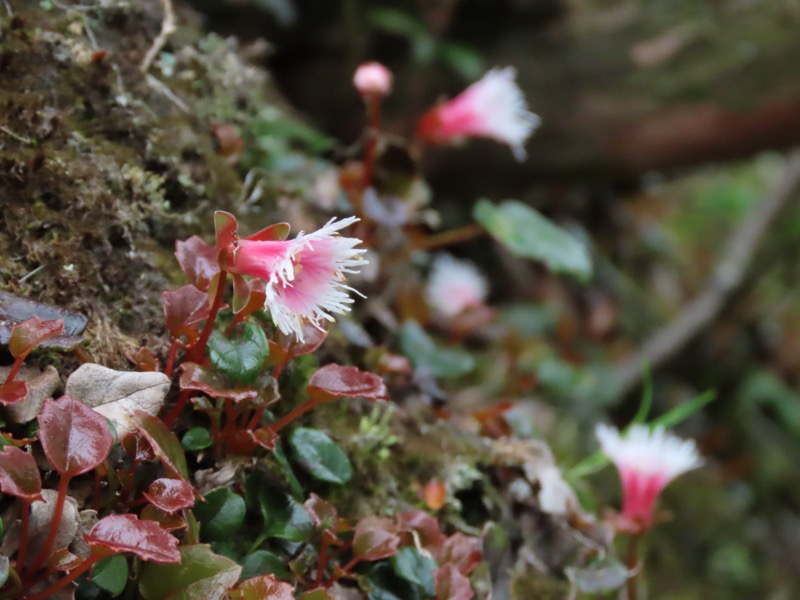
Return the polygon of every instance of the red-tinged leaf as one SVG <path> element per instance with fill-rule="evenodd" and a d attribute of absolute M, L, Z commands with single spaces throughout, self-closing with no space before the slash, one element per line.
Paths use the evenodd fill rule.
<path fill-rule="evenodd" d="M 39 435 L 45 454 L 52 465 L 61 475 L 75 476 L 93 469 L 107 457 L 113 443 L 113 439 L 106 419 L 80 401 L 69 396 L 64 396 L 58 400 L 47 399 L 38 418 L 40 426 Z"/>
<path fill-rule="evenodd" d="M 288 223 L 280 222 L 269 226 L 249 236 L 245 239 L 252 241 L 282 241 L 287 239 L 290 232 L 290 226 Z"/>
<path fill-rule="evenodd" d="M 301 342 L 293 333 L 287 334 L 279 333 L 276 337 L 277 342 L 287 353 L 290 357 L 294 357 L 312 353 L 318 349 L 324 342 L 327 338 L 327 332 L 320 329 L 305 321 L 302 326 L 303 338 L 305 339 Z"/>
<path fill-rule="evenodd" d="M 154 481 L 143 495 L 152 505 L 169 514 L 173 514 L 183 509 L 190 508 L 195 504 L 194 489 L 189 483 L 181 479 L 160 478 Z"/>
<path fill-rule="evenodd" d="M 390 519 L 372 516 L 360 521 L 356 526 L 352 545 L 354 557 L 362 561 L 375 561 L 390 557 L 396 554 L 400 541 L 400 537 L 396 532 L 396 526 Z"/>
<path fill-rule="evenodd" d="M 343 397 L 354 398 L 363 397 L 371 400 L 388 399 L 388 392 L 381 377 L 372 373 L 362 371 L 352 366 L 342 366 L 334 364 L 329 364 L 319 369 L 311 376 L 308 386 L 309 397 L 317 401 L 325 401 Z"/>
<path fill-rule="evenodd" d="M 312 493 L 303 505 L 308 513 L 312 521 L 316 527 L 322 526 L 328 528 L 335 527 L 338 520 L 338 515 L 334 506 L 313 493 Z"/>
<path fill-rule="evenodd" d="M 236 238 L 238 227 L 238 223 L 233 215 L 225 211 L 217 210 L 214 214 L 214 219 L 217 250 L 222 250 L 227 248 L 232 245 Z"/>
<path fill-rule="evenodd" d="M 20 323 L 34 317 L 38 317 L 43 320 L 62 320 L 64 324 L 65 334 L 47 340 L 41 343 L 39 347 L 45 347 L 68 351 L 74 349 L 82 340 L 81 335 L 87 324 L 87 319 L 83 315 L 62 309 L 58 307 L 30 300 L 4 291 L 0 291 L 0 344 L 9 344 L 14 323 Z"/>
<path fill-rule="evenodd" d="M 62 548 L 52 553 L 45 564 L 45 569 L 48 571 L 70 571 L 85 561 L 84 559 L 72 553 L 66 548 Z"/>
<path fill-rule="evenodd" d="M 12 355 L 16 358 L 27 355 L 31 350 L 46 340 L 64 334 L 64 324 L 62 319 L 42 321 L 39 317 L 34 317 L 21 323 L 14 324 L 9 342 L 9 349 Z"/>
<path fill-rule="evenodd" d="M 107 516 L 96 523 L 85 537 L 86 542 L 94 549 L 99 547 L 110 550 L 114 553 L 132 553 L 145 561 L 164 563 L 177 563 L 181 561 L 181 556 L 177 549 L 178 539 L 166 532 L 156 521 L 139 520 L 134 514 L 116 514 Z"/>
<path fill-rule="evenodd" d="M 177 241 L 175 254 L 179 264 L 188 281 L 202 291 L 207 291 L 212 279 L 220 272 L 218 261 L 218 250 L 197 236 L 193 236 L 183 241 Z"/>
<path fill-rule="evenodd" d="M 436 596 L 436 600 L 471 600 L 474 595 L 469 579 L 462 574 L 453 564 L 446 564 L 435 571 L 434 576 Z"/>
<path fill-rule="evenodd" d="M 434 517 L 423 511 L 417 509 L 401 513 L 396 516 L 396 522 L 401 530 L 406 531 L 415 532 L 420 542 L 425 549 L 432 550 L 438 548 L 445 542 L 446 538 L 441 531 L 439 521 Z"/>
<path fill-rule="evenodd" d="M 160 510 L 152 505 L 147 505 L 141 510 L 140 518 L 145 520 L 156 521 L 165 531 L 171 531 L 186 528 L 188 525 L 186 520 L 181 514 L 170 515 Z"/>
<path fill-rule="evenodd" d="M 280 436 L 274 432 L 268 427 L 264 427 L 248 432 L 252 441 L 270 451 L 274 450 L 276 442 L 280 439 Z"/>
<path fill-rule="evenodd" d="M 0 385 L 0 404 L 13 404 L 24 400 L 27 398 L 28 388 L 27 383 L 23 381 L 11 381 L 11 382 Z"/>
<path fill-rule="evenodd" d="M 28 502 L 41 499 L 42 484 L 38 466 L 32 455 L 13 446 L 5 446 L 0 454 L 0 491 L 8 495 L 21 498 Z"/>
<path fill-rule="evenodd" d="M 412 531 L 416 533 L 422 546 L 428 550 L 439 547 L 444 543 L 446 539 L 436 518 L 421 510 L 411 510 L 398 514 L 395 519 L 399 528 L 404 531 Z"/>
<path fill-rule="evenodd" d="M 201 321 L 207 319 L 210 313 L 208 294 L 202 291 L 193 285 L 188 284 L 173 291 L 165 291 L 162 295 L 162 305 L 167 327 L 173 338 L 178 338 L 182 335 L 186 336 L 189 342 L 193 342 L 198 336 L 196 325 Z"/>
<path fill-rule="evenodd" d="M 481 539 L 474 537 L 468 537 L 457 531 L 456 533 L 447 538 L 440 548 L 435 553 L 439 565 L 451 564 L 455 566 L 462 574 L 467 575 L 480 563 L 483 557 Z"/>
<path fill-rule="evenodd" d="M 291 359 L 291 355 L 281 346 L 276 342 L 272 340 L 268 340 L 269 350 L 269 354 L 264 365 L 266 367 L 273 367 L 287 362 Z"/>
<path fill-rule="evenodd" d="M 213 398 L 230 399 L 237 403 L 244 401 L 252 401 L 259 397 L 258 390 L 251 388 L 231 388 L 225 379 L 214 371 L 206 369 L 195 363 L 183 363 L 180 379 L 181 390 L 186 389 L 200 391 Z"/>
<path fill-rule="evenodd" d="M 248 280 L 241 276 L 233 274 L 233 300 L 232 304 L 233 312 L 241 319 L 263 308 L 266 300 L 266 283 L 263 279 L 255 278 Z"/>
<path fill-rule="evenodd" d="M 278 580 L 269 574 L 264 574 L 247 580 L 238 585 L 235 589 L 229 592 L 229 596 L 231 600 L 294 600 L 294 588 L 289 584 Z"/>
<path fill-rule="evenodd" d="M 424 485 L 422 491 L 422 496 L 428 508 L 435 511 L 438 510 L 443 506 L 446 499 L 447 491 L 445 486 L 441 481 L 434 479 Z"/>
<path fill-rule="evenodd" d="M 125 353 L 126 358 L 141 371 L 146 372 L 160 371 L 160 362 L 150 349 L 145 347 L 142 347 L 135 351 L 127 352 Z"/>
<path fill-rule="evenodd" d="M 182 479 L 188 482 L 188 470 L 184 451 L 180 442 L 173 432 L 158 418 L 141 411 L 135 411 L 133 420 L 142 435 L 149 443 L 155 455 L 171 475 Z"/>

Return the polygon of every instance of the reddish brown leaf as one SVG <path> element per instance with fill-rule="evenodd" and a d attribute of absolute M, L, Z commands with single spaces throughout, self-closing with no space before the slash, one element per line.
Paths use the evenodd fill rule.
<path fill-rule="evenodd" d="M 202 291 L 207 291 L 212 280 L 219 272 L 218 251 L 214 246 L 207 243 L 198 236 L 193 236 L 185 240 L 176 242 L 176 249 L 175 254 L 179 264 L 188 281 Z"/>
<path fill-rule="evenodd" d="M 171 475 L 188 482 L 188 469 L 184 451 L 180 442 L 173 432 L 158 418 L 141 411 L 135 411 L 133 420 L 142 435 L 150 445 L 155 455 Z"/>
<path fill-rule="evenodd" d="M 48 571 L 70 571 L 85 561 L 84 559 L 72 553 L 66 548 L 62 548 L 52 553 L 45 563 L 45 569 Z"/>
<path fill-rule="evenodd" d="M 396 526 L 390 519 L 372 516 L 360 521 L 356 526 L 352 547 L 354 556 L 362 561 L 374 561 L 393 556 L 397 551 L 401 539 L 396 532 Z"/>
<path fill-rule="evenodd" d="M 432 550 L 438 548 L 447 540 L 441 531 L 439 522 L 436 518 L 425 512 L 420 510 L 412 510 L 407 512 L 399 513 L 396 517 L 396 521 L 400 529 L 407 531 L 413 531 L 418 535 L 420 542 L 425 549 Z"/>
<path fill-rule="evenodd" d="M 303 336 L 304 340 L 300 342 L 294 333 L 284 334 L 279 332 L 276 337 L 276 341 L 286 352 L 290 357 L 294 357 L 309 354 L 317 350 L 327 338 L 327 332 L 323 331 L 307 322 L 304 322 L 302 326 Z"/>
<path fill-rule="evenodd" d="M 160 371 L 160 364 L 157 358 L 149 348 L 142 347 L 137 350 L 125 353 L 126 358 L 141 371 L 146 372 Z"/>
<path fill-rule="evenodd" d="M 264 427 L 248 432 L 253 442 L 271 451 L 275 449 L 275 444 L 280 437 L 279 435 L 274 432 L 268 427 Z"/>
<path fill-rule="evenodd" d="M 230 399 L 238 403 L 244 401 L 254 401 L 259 395 L 258 390 L 251 388 L 232 389 L 222 376 L 213 371 L 206 369 L 195 363 L 183 363 L 180 379 L 181 390 L 186 389 L 200 391 L 213 398 Z"/>
<path fill-rule="evenodd" d="M 40 426 L 39 436 L 45 453 L 52 466 L 61 474 L 72 477 L 89 471 L 105 460 L 114 442 L 106 419 L 83 403 L 69 396 L 64 396 L 58 400 L 49 399 L 45 401 L 42 411 L 38 418 Z"/>
<path fill-rule="evenodd" d="M 257 241 L 281 241 L 286 240 L 290 232 L 290 225 L 284 222 L 280 222 L 269 226 L 247 237 L 246 240 Z"/>
<path fill-rule="evenodd" d="M 317 401 L 325 401 L 343 397 L 355 398 L 362 397 L 372 400 L 388 399 L 388 392 L 381 377 L 372 373 L 362 371 L 352 366 L 342 366 L 334 364 L 329 364 L 319 369 L 311 376 L 308 386 L 309 397 Z"/>
<path fill-rule="evenodd" d="M 222 250 L 227 248 L 232 245 L 235 239 L 238 228 L 238 223 L 233 215 L 225 211 L 217 210 L 214 214 L 214 219 L 217 249 Z"/>
<path fill-rule="evenodd" d="M 189 284 L 172 291 L 167 291 L 162 293 L 162 305 L 167 327 L 174 339 L 184 334 L 191 343 L 198 337 L 196 325 L 201 321 L 207 319 L 210 313 L 210 308 L 207 294 L 193 285 Z"/>
<path fill-rule="evenodd" d="M 173 514 L 183 509 L 192 507 L 195 502 L 193 487 L 186 481 L 179 479 L 161 478 L 156 480 L 149 486 L 148 491 L 143 494 L 154 506 L 169 514 Z"/>
<path fill-rule="evenodd" d="M 35 317 L 45 320 L 62 320 L 64 324 L 65 334 L 47 340 L 41 343 L 40 347 L 54 348 L 65 351 L 71 350 L 83 341 L 80 336 L 87 324 L 87 319 L 83 315 L 62 309 L 58 307 L 29 300 L 7 292 L 0 291 L 0 344 L 9 344 L 14 324 L 23 322 Z"/>
<path fill-rule="evenodd" d="M 324 526 L 327 528 L 335 527 L 338 519 L 337 511 L 333 505 L 312 493 L 304 504 L 304 507 L 311 518 L 316 527 Z"/>
<path fill-rule="evenodd" d="M 272 575 L 264 574 L 247 580 L 238 585 L 235 589 L 229 592 L 229 596 L 231 600 L 294 600 L 294 589 L 290 584 L 277 580 Z"/>
<path fill-rule="evenodd" d="M 423 486 L 422 493 L 423 498 L 427 507 L 433 511 L 440 509 L 444 504 L 446 497 L 447 489 L 441 481 L 435 479 L 430 481 Z"/>
<path fill-rule="evenodd" d="M 38 466 L 32 455 L 13 446 L 5 446 L 0 454 L 0 491 L 8 495 L 25 499 L 28 503 L 41 499 L 41 479 Z"/>
<path fill-rule="evenodd" d="M 170 531 L 187 528 L 187 523 L 183 516 L 178 514 L 170 515 L 158 509 L 152 505 L 147 505 L 141 510 L 140 518 L 144 520 L 149 520 L 157 522 L 165 531 Z"/>
<path fill-rule="evenodd" d="M 444 544 L 435 553 L 437 561 L 440 565 L 451 564 L 455 566 L 462 574 L 467 575 L 481 562 L 483 556 L 482 551 L 482 544 L 480 538 L 468 537 L 459 532 L 456 532 L 445 540 Z"/>
<path fill-rule="evenodd" d="M 64 334 L 64 324 L 62 319 L 42 321 L 39 317 L 34 317 L 21 323 L 14 324 L 9 343 L 9 349 L 12 355 L 16 358 L 27 355 L 31 350 L 47 339 Z"/>
<path fill-rule="evenodd" d="M 241 276 L 235 274 L 233 277 L 233 297 L 232 308 L 237 317 L 241 319 L 263 308 L 266 300 L 266 283 L 263 279 L 256 278 L 248 280 Z"/>
<path fill-rule="evenodd" d="M 177 563 L 181 561 L 181 556 L 177 549 L 178 539 L 166 532 L 156 521 L 139 520 L 134 514 L 115 514 L 106 517 L 97 522 L 88 535 L 84 536 L 86 541 L 93 549 L 100 548 L 110 550 L 114 553 L 132 553 L 144 560 L 161 563 Z"/>
<path fill-rule="evenodd" d="M 437 569 L 434 574 L 436 596 L 436 600 L 471 600 L 474 594 L 469 579 L 462 574 L 453 564 L 447 564 L 442 567 Z"/>
<path fill-rule="evenodd" d="M 0 403 L 5 404 L 13 404 L 24 400 L 27 398 L 28 388 L 27 383 L 23 381 L 11 381 L 11 382 L 0 385 Z"/>

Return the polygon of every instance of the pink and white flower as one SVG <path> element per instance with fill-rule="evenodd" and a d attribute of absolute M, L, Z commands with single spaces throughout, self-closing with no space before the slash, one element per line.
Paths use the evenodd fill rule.
<path fill-rule="evenodd" d="M 333 314 L 349 313 L 353 301 L 348 292 L 358 292 L 345 284 L 345 273 L 359 273 L 354 268 L 368 263 L 362 256 L 367 250 L 355 248 L 362 241 L 358 239 L 340 236 L 337 232 L 359 220 L 353 216 L 337 222 L 333 219 L 320 229 L 308 234 L 300 233 L 295 239 L 283 241 L 239 240 L 233 255 L 233 270 L 238 273 L 262 278 L 267 282 L 265 305 L 277 327 L 285 334 L 294 333 L 299 341 L 304 341 L 302 328 L 303 322 L 309 322 L 321 330 L 321 321 L 334 321 Z"/>
<path fill-rule="evenodd" d="M 471 262 L 457 259 L 448 254 L 439 254 L 433 264 L 426 289 L 426 298 L 430 306 L 436 314 L 451 320 L 469 308 L 473 308 L 483 304 L 488 294 L 488 285 L 486 279 Z"/>
<path fill-rule="evenodd" d="M 539 124 L 540 118 L 528 110 L 523 93 L 515 82 L 516 70 L 512 67 L 493 69 L 455 98 L 428 111 L 420 120 L 417 127 L 418 138 L 426 142 L 442 144 L 459 142 L 470 137 L 490 138 L 510 146 L 515 157 L 521 161 L 525 158 L 524 144 Z"/>
<path fill-rule="evenodd" d="M 659 427 L 652 429 L 645 425 L 632 425 L 624 436 L 615 428 L 602 424 L 597 427 L 596 434 L 603 451 L 616 465 L 623 488 L 623 506 L 620 525 L 622 529 L 635 532 L 645 531 L 652 527 L 655 504 L 660 493 L 673 479 L 690 470 L 700 467 L 703 463 L 693 440 L 683 440 Z"/>
<path fill-rule="evenodd" d="M 390 93 L 392 85 L 392 74 L 387 67 L 377 62 L 369 62 L 361 65 L 356 69 L 353 80 L 353 84 L 362 96 L 381 99 Z"/>

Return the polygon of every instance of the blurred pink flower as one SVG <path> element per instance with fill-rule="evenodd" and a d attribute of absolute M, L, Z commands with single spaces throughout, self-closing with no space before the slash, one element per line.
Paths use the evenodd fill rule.
<path fill-rule="evenodd" d="M 513 67 L 493 69 L 451 101 L 434 107 L 421 118 L 417 126 L 417 134 L 420 139 L 432 143 L 456 143 L 468 137 L 490 138 L 510 146 L 515 157 L 521 161 L 525 158 L 524 144 L 540 122 L 539 117 L 528 110 L 523 93 L 515 82 L 516 72 Z"/>
<path fill-rule="evenodd" d="M 488 285 L 486 279 L 471 262 L 457 259 L 448 254 L 439 254 L 433 264 L 426 289 L 426 298 L 430 306 L 436 314 L 451 319 L 458 315 L 467 309 L 482 305 L 488 293 Z"/>
<path fill-rule="evenodd" d="M 382 98 L 390 93 L 392 85 L 392 75 L 388 68 L 377 62 L 368 62 L 359 66 L 355 72 L 353 80 L 353 84 L 362 96 L 378 98 Z"/>
<path fill-rule="evenodd" d="M 660 493 L 673 479 L 686 472 L 701 466 L 703 462 L 693 441 L 679 438 L 659 427 L 652 429 L 645 425 L 633 425 L 623 436 L 617 429 L 601 424 L 596 428 L 596 434 L 604 453 L 614 462 L 619 473 L 623 491 L 622 529 L 635 532 L 645 531 L 652 527 L 655 504 Z"/>
<path fill-rule="evenodd" d="M 351 311 L 350 305 L 353 301 L 349 296 L 349 292 L 359 293 L 345 284 L 345 273 L 358 273 L 354 268 L 368 263 L 362 256 L 367 250 L 355 248 L 362 240 L 339 236 L 338 231 L 359 220 L 354 217 L 350 217 L 337 222 L 333 219 L 320 229 L 309 234 L 300 233 L 294 240 L 280 241 L 240 240 L 234 252 L 233 270 L 238 273 L 262 278 L 267 282 L 265 305 L 277 327 L 285 334 L 294 333 L 298 340 L 304 341 L 302 322 L 308 322 L 322 330 L 321 320 L 334 321 L 332 313 L 341 314 Z"/>

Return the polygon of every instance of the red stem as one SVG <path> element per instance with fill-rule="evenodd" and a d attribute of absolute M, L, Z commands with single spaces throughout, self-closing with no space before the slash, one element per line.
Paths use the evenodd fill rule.
<path fill-rule="evenodd" d="M 179 345 L 179 339 L 173 339 L 170 349 L 166 366 L 164 371 L 167 376 L 171 378 L 173 371 Z"/>
<path fill-rule="evenodd" d="M 255 428 L 258 424 L 265 410 L 265 406 L 260 406 L 253 412 L 253 416 L 247 424 L 246 429 L 251 430 Z"/>
<path fill-rule="evenodd" d="M 189 352 L 191 362 L 195 362 L 199 363 L 203 358 L 217 315 L 223 303 L 224 294 L 227 281 L 227 272 L 221 268 L 219 275 L 219 280 L 210 312 L 204 329 L 198 341 L 194 344 Z"/>
<path fill-rule="evenodd" d="M 275 367 L 272 376 L 274 377 L 273 378 L 277 380 L 282 372 L 288 361 L 289 360 L 278 363 Z"/>
<path fill-rule="evenodd" d="M 373 177 L 376 158 L 377 144 L 377 132 L 380 119 L 380 98 L 369 97 L 366 101 L 369 122 L 368 123 L 367 140 L 365 149 L 363 183 L 363 189 L 365 190 L 370 187 Z"/>
<path fill-rule="evenodd" d="M 229 440 L 234 432 L 236 427 L 237 412 L 235 408 L 233 400 L 229 399 L 226 399 L 224 405 L 224 409 L 226 420 L 225 424 L 221 433 L 221 438 Z"/>
<path fill-rule="evenodd" d="M 27 353 L 24 353 L 17 357 L 16 357 L 11 369 L 8 374 L 6 379 L 4 385 L 11 383 L 20 370 L 27 355 Z"/>
<path fill-rule="evenodd" d="M 180 414 L 190 397 L 193 390 L 182 390 L 172 410 L 164 420 L 164 422 L 167 426 L 171 426 Z"/>
<path fill-rule="evenodd" d="M 627 600 L 637 600 L 638 590 L 638 577 L 639 573 L 638 554 L 638 548 L 639 534 L 634 534 L 630 536 L 628 547 L 627 566 L 629 572 L 629 576 L 627 582 Z"/>
<path fill-rule="evenodd" d="M 48 535 L 40 552 L 32 564 L 28 572 L 29 575 L 35 574 L 50 555 L 59 529 L 68 488 L 72 476 L 67 474 L 61 474 L 55 508 L 49 530 Z"/>
<path fill-rule="evenodd" d="M 315 407 L 316 405 L 324 403 L 324 401 L 310 399 L 301 405 L 295 408 L 281 418 L 274 424 L 269 427 L 276 434 L 285 427 L 301 416 L 301 415 Z"/>
<path fill-rule="evenodd" d="M 54 593 L 63 588 L 76 579 L 82 574 L 89 570 L 101 557 L 92 555 L 77 567 L 68 573 L 64 578 L 42 591 L 30 596 L 26 595 L 22 597 L 22 600 L 45 600 L 52 597 Z"/>
<path fill-rule="evenodd" d="M 24 567 L 24 562 L 26 557 L 28 542 L 29 514 L 31 502 L 28 500 L 20 498 L 21 508 L 20 518 L 21 522 L 20 537 L 20 543 L 17 555 L 16 566 L 17 573 L 21 573 Z"/>
<path fill-rule="evenodd" d="M 319 559 L 317 573 L 314 585 L 317 586 L 321 583 L 324 573 L 327 560 L 328 541 L 326 536 L 323 532 L 321 543 L 321 547 L 319 553 Z"/>

